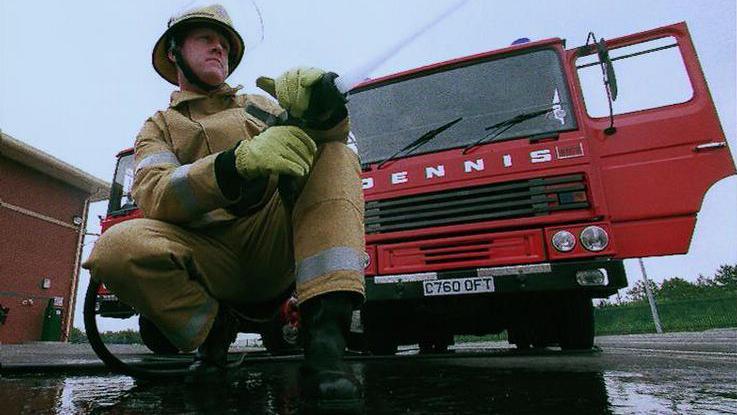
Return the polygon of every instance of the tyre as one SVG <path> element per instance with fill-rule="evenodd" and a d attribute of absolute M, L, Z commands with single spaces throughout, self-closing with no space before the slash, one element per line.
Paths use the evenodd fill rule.
<path fill-rule="evenodd" d="M 562 297 L 559 306 L 558 322 L 559 332 L 559 345 L 564 350 L 588 350 L 593 347 L 595 330 L 593 308 L 591 298 L 584 294 L 578 293 L 565 295 Z"/>
<path fill-rule="evenodd" d="M 368 351 L 372 354 L 386 356 L 396 354 L 398 347 L 398 342 L 393 334 L 393 326 L 391 318 L 391 313 L 378 307 L 365 307 L 361 312 L 361 317 L 365 344 Z"/>
<path fill-rule="evenodd" d="M 507 333 L 507 340 L 509 344 L 513 344 L 518 350 L 528 350 L 533 342 L 534 337 L 539 319 L 539 313 L 536 298 L 529 296 L 519 296 L 507 305 L 508 320 Z"/>
<path fill-rule="evenodd" d="M 363 332 L 349 332 L 348 336 L 346 340 L 346 346 L 348 350 L 356 352 L 361 352 L 366 350 L 366 344 Z"/>
<path fill-rule="evenodd" d="M 366 339 L 366 345 L 370 353 L 374 355 L 381 356 L 390 356 L 396 354 L 398 348 L 398 344 L 392 340 L 388 338 L 383 338 L 376 334 L 372 335 L 368 335 Z"/>
<path fill-rule="evenodd" d="M 282 321 L 276 318 L 271 322 L 270 321 L 260 333 L 263 345 L 270 354 L 275 355 L 282 355 L 297 354 L 300 350 L 298 346 L 299 341 L 297 329 Z"/>
<path fill-rule="evenodd" d="M 142 315 L 139 315 L 139 333 L 143 342 L 150 350 L 156 354 L 175 354 L 179 353 L 179 349 L 170 342 L 152 322 Z"/>
<path fill-rule="evenodd" d="M 531 341 L 529 336 L 528 331 L 523 328 L 519 327 L 509 328 L 508 327 L 507 332 L 508 343 L 512 344 L 519 350 L 526 350 L 530 349 Z"/>
<path fill-rule="evenodd" d="M 454 340 L 453 335 L 442 335 L 442 334 L 424 338 L 419 341 L 419 348 L 421 354 L 437 354 L 448 353 L 448 349 L 450 345 L 454 344 Z"/>
<path fill-rule="evenodd" d="M 593 315 L 591 299 L 582 293 L 572 293 L 549 293 L 525 296 L 517 299 L 509 306 L 509 325 L 507 326 L 508 342 L 520 350 L 543 349 L 549 346 L 559 345 L 566 350 L 591 347 L 593 343 Z"/>

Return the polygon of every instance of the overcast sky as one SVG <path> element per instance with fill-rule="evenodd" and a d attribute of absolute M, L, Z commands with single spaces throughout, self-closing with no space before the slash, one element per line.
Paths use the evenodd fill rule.
<path fill-rule="evenodd" d="M 0 0 L 0 130 L 102 179 L 111 180 L 117 151 L 131 146 L 142 123 L 152 112 L 166 107 L 173 87 L 158 77 L 150 65 L 150 51 L 170 15 L 188 1 L 60 1 Z M 594 31 L 598 37 L 611 38 L 682 21 L 687 22 L 733 154 L 737 148 L 735 137 L 735 73 L 735 0 L 688 1 L 570 1 L 546 2 L 519 0 L 509 2 L 470 0 L 463 8 L 405 48 L 374 72 L 373 77 L 430 63 L 507 46 L 516 38 L 527 37 L 534 40 L 552 37 L 566 38 L 568 48 L 584 44 L 588 31 Z M 264 40 L 250 51 L 228 82 L 245 86 L 246 91 L 255 92 L 254 79 L 262 74 L 274 76 L 295 65 L 320 66 L 340 73 L 393 44 L 395 40 L 448 6 L 453 1 L 298 1 L 256 0 L 264 21 Z M 706 196 L 688 255 L 646 259 L 650 277 L 657 281 L 677 275 L 694 281 L 699 273 L 711 275 L 721 263 L 737 264 L 737 180 L 734 176 L 717 184 Z M 234 18 L 250 23 L 244 33 L 258 33 L 256 19 L 246 13 L 251 7 L 235 7 Z M 94 205 L 88 231 L 98 232 L 97 215 L 104 214 L 104 204 Z M 639 268 L 634 260 L 627 261 L 630 284 L 640 278 Z M 82 327 L 81 313 L 76 313 L 75 326 Z M 87 275 L 83 271 L 80 290 L 86 287 Z"/>

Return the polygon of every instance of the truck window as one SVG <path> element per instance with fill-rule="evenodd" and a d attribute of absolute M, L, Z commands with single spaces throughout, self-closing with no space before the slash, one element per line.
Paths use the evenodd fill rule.
<path fill-rule="evenodd" d="M 133 184 L 134 172 L 134 158 L 133 153 L 119 157 L 118 163 L 111 191 L 108 209 L 108 214 L 114 213 L 123 210 L 134 208 L 136 206 L 131 193 L 131 189 Z"/>
<path fill-rule="evenodd" d="M 575 129 L 576 125 L 559 55 L 552 49 L 538 49 L 531 52 L 476 61 L 396 80 L 391 80 L 353 93 L 348 99 L 352 130 L 363 164 L 381 161 L 413 141 L 426 132 L 460 116 L 464 119 L 423 147 L 416 154 L 435 152 L 445 149 L 462 147 L 475 142 L 487 133 L 484 128 L 522 113 L 554 107 L 555 112 L 516 125 L 497 137 L 497 141 L 506 140 L 543 133 Z"/>
<path fill-rule="evenodd" d="M 618 97 L 613 105 L 614 115 L 673 105 L 689 101 L 693 95 L 693 90 L 676 40 L 673 36 L 609 50 L 618 83 Z M 604 117 L 610 115 L 597 54 L 577 58 L 576 63 L 579 80 L 588 115 L 592 117 Z"/>

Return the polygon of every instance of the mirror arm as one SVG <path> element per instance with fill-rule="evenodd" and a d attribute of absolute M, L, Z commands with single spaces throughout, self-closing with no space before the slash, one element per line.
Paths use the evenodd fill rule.
<path fill-rule="evenodd" d="M 601 38 L 600 41 L 596 42 L 596 48 L 600 63 L 608 101 L 610 124 L 611 125 L 603 130 L 606 135 L 613 135 L 617 131 L 614 125 L 613 102 L 617 97 L 617 84 L 612 62 L 609 55 L 604 38 Z M 590 36 L 594 35 L 590 32 Z"/>

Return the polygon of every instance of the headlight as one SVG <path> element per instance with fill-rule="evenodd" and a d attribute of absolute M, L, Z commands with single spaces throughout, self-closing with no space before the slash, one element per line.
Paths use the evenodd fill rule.
<path fill-rule="evenodd" d="M 609 240 L 607 232 L 599 226 L 588 226 L 581 232 L 580 239 L 582 244 L 587 250 L 596 252 L 604 250 L 608 245 Z"/>
<path fill-rule="evenodd" d="M 553 246 L 560 252 L 568 252 L 574 249 L 576 243 L 576 239 L 574 235 L 569 231 L 561 230 L 554 234 L 551 241 Z"/>

